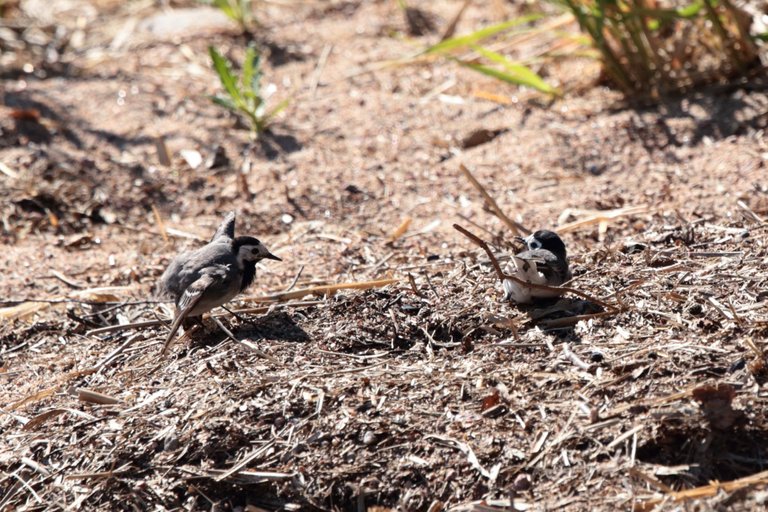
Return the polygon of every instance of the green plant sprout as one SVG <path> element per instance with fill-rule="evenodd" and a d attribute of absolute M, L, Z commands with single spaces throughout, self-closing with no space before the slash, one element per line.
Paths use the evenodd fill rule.
<path fill-rule="evenodd" d="M 289 100 L 284 100 L 270 110 L 266 110 L 266 104 L 261 92 L 261 85 L 262 71 L 260 65 L 260 55 L 253 46 L 249 45 L 246 51 L 239 80 L 233 72 L 231 62 L 219 53 L 213 46 L 209 46 L 209 52 L 213 66 L 225 91 L 228 96 L 210 96 L 213 102 L 248 119 L 253 136 L 257 136 L 265 131 L 272 118 L 288 105 Z"/>
<path fill-rule="evenodd" d="M 256 23 L 254 18 L 253 9 L 253 0 L 209 0 L 207 2 L 221 10 L 225 15 L 237 23 L 245 34 L 250 33 Z"/>

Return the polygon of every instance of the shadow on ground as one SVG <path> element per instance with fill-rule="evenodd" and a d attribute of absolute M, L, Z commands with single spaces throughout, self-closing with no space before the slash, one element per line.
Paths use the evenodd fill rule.
<path fill-rule="evenodd" d="M 273 312 L 260 317 L 249 319 L 249 323 L 241 325 L 237 330 L 233 331 L 236 337 L 241 338 L 247 338 L 253 341 L 264 340 L 273 340 L 299 342 L 306 342 L 310 340 L 309 336 L 295 321 L 287 312 Z"/>
<path fill-rule="evenodd" d="M 712 430 L 702 426 L 664 426 L 655 438 L 637 448 L 637 458 L 644 462 L 680 468 L 680 473 L 662 477 L 667 485 L 705 486 L 711 481 L 728 481 L 744 477 L 766 469 L 768 465 L 768 431 L 753 426 L 722 431 Z"/>

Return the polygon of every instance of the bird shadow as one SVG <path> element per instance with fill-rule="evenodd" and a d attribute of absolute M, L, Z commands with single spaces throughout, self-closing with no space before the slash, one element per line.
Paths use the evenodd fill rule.
<path fill-rule="evenodd" d="M 233 333 L 238 339 L 242 339 L 246 338 L 253 341 L 264 340 L 275 340 L 297 342 L 306 342 L 310 340 L 309 336 L 286 311 L 276 311 L 248 320 L 248 322 L 240 325 Z"/>
<path fill-rule="evenodd" d="M 562 335 L 569 334 L 577 338 L 575 327 L 578 322 L 583 319 L 588 319 L 590 315 L 594 315 L 606 312 L 603 307 L 590 301 L 580 298 L 561 297 L 550 299 L 540 299 L 532 304 L 518 307 L 528 315 L 530 323 L 546 331 L 557 331 Z"/>

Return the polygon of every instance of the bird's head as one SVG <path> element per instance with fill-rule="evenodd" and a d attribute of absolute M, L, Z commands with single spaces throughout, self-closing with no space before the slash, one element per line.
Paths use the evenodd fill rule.
<path fill-rule="evenodd" d="M 233 250 L 237 256 L 238 262 L 242 265 L 246 262 L 255 263 L 263 259 L 269 259 L 283 261 L 273 254 L 256 238 L 248 236 L 241 236 L 234 239 L 233 244 Z"/>
<path fill-rule="evenodd" d="M 566 258 L 566 248 L 564 243 L 560 237 L 555 232 L 547 230 L 540 230 L 527 237 L 521 239 L 521 240 L 529 250 L 536 250 L 541 249 L 549 251 L 556 255 L 558 257 L 564 259 Z"/>

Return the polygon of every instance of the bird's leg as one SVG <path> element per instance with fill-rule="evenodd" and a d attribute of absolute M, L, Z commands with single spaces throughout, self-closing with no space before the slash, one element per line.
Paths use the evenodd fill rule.
<path fill-rule="evenodd" d="M 182 326 L 185 332 L 189 331 L 193 326 L 197 325 L 204 329 L 204 325 L 202 315 L 194 317 L 189 317 L 185 318 L 182 322 Z"/>
<path fill-rule="evenodd" d="M 236 318 L 242 323 L 253 325 L 254 325 L 252 321 L 233 311 L 224 306 L 221 306 L 223 309 L 232 315 Z"/>

